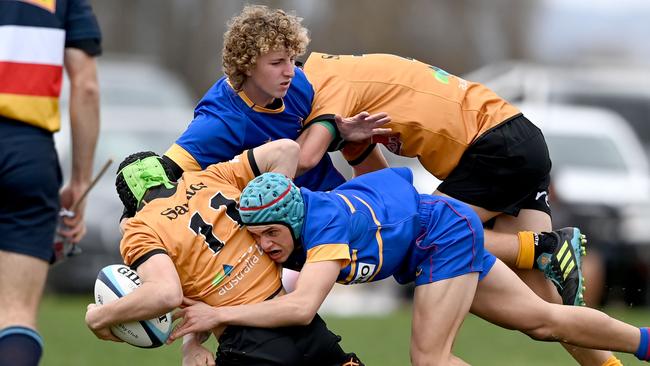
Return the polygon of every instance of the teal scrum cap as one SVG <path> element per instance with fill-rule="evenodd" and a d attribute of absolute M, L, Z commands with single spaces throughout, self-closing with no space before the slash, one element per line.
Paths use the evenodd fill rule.
<path fill-rule="evenodd" d="M 239 211 L 242 220 L 245 224 L 250 225 L 282 224 L 289 227 L 293 235 L 294 239 L 299 239 L 302 228 L 304 219 L 304 203 L 300 191 L 288 177 L 278 173 L 264 173 L 249 183 L 243 191 L 240 198 Z"/>

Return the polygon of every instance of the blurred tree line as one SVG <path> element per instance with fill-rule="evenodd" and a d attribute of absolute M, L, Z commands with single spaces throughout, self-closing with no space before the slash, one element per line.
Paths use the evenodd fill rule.
<path fill-rule="evenodd" d="M 232 0 L 113 0 L 107 1 L 91 0 L 104 34 L 104 48 L 107 53 L 136 54 L 147 56 L 182 75 L 192 88 L 196 96 L 201 95 L 222 73 L 220 60 L 223 35 L 228 19 L 239 12 L 246 3 L 258 3 L 295 12 L 304 19 L 303 24 L 309 29 L 312 41 L 308 51 L 345 54 L 360 53 L 391 53 L 412 57 L 440 67 L 452 73 L 461 74 L 486 64 L 509 59 L 526 57 L 525 36 L 527 21 L 535 11 L 537 0 L 402 0 L 284 0 L 247 2 Z"/>

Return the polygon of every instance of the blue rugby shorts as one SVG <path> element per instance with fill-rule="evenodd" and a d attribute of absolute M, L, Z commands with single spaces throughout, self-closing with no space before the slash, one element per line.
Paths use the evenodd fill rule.
<path fill-rule="evenodd" d="M 447 197 L 427 195 L 421 195 L 419 209 L 422 230 L 409 254 L 406 264 L 395 277 L 398 282 L 403 283 L 414 281 L 417 286 L 451 278 L 474 272 L 479 272 L 479 280 L 485 277 L 497 259 L 484 248 L 483 226 L 477 214 L 467 205 L 457 200 Z"/>
<path fill-rule="evenodd" d="M 49 261 L 52 256 L 53 244 L 60 204 L 59 193 L 62 181 L 62 177 L 52 133 L 20 122 L 0 118 L 0 250 L 23 254 Z"/>

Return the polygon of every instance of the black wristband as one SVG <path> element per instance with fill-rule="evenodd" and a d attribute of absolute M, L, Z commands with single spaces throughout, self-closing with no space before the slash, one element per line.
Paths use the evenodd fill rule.
<path fill-rule="evenodd" d="M 349 166 L 354 166 L 358 165 L 364 161 L 370 154 L 373 150 L 375 148 L 376 144 L 373 143 L 368 146 L 358 157 L 352 160 L 348 161 Z"/>

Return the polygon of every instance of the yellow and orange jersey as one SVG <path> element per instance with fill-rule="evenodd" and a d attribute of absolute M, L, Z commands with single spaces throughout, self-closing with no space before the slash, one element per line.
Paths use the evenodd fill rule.
<path fill-rule="evenodd" d="M 248 156 L 246 152 L 230 162 L 211 165 L 204 171 L 184 173 L 176 188 L 146 204 L 133 218 L 127 221 L 123 238 L 120 245 L 120 250 L 126 264 L 133 265 L 155 253 L 166 252 L 174 263 L 181 281 L 184 296 L 216 306 L 233 305 L 260 302 L 274 295 L 281 287 L 281 268 L 262 251 L 242 224 L 236 207 L 241 191 L 254 176 Z"/>
<path fill-rule="evenodd" d="M 305 64 L 304 70 L 315 91 L 311 114 L 306 120 L 306 124 L 324 116 L 337 114 L 347 118 L 363 111 L 372 113 L 387 112 L 392 121 L 383 127 L 392 128 L 392 134 L 376 138 L 374 142 L 383 143 L 391 152 L 408 157 L 418 157 L 426 169 L 440 179 L 444 179 L 457 164 L 462 154 L 475 139 L 489 129 L 520 113 L 518 109 L 508 103 L 482 84 L 470 82 L 450 74 L 436 67 L 411 59 L 387 54 L 347 55 L 330 55 L 312 52 Z M 348 143 L 343 151 L 347 159 L 352 162 L 361 155 L 369 143 Z"/>

